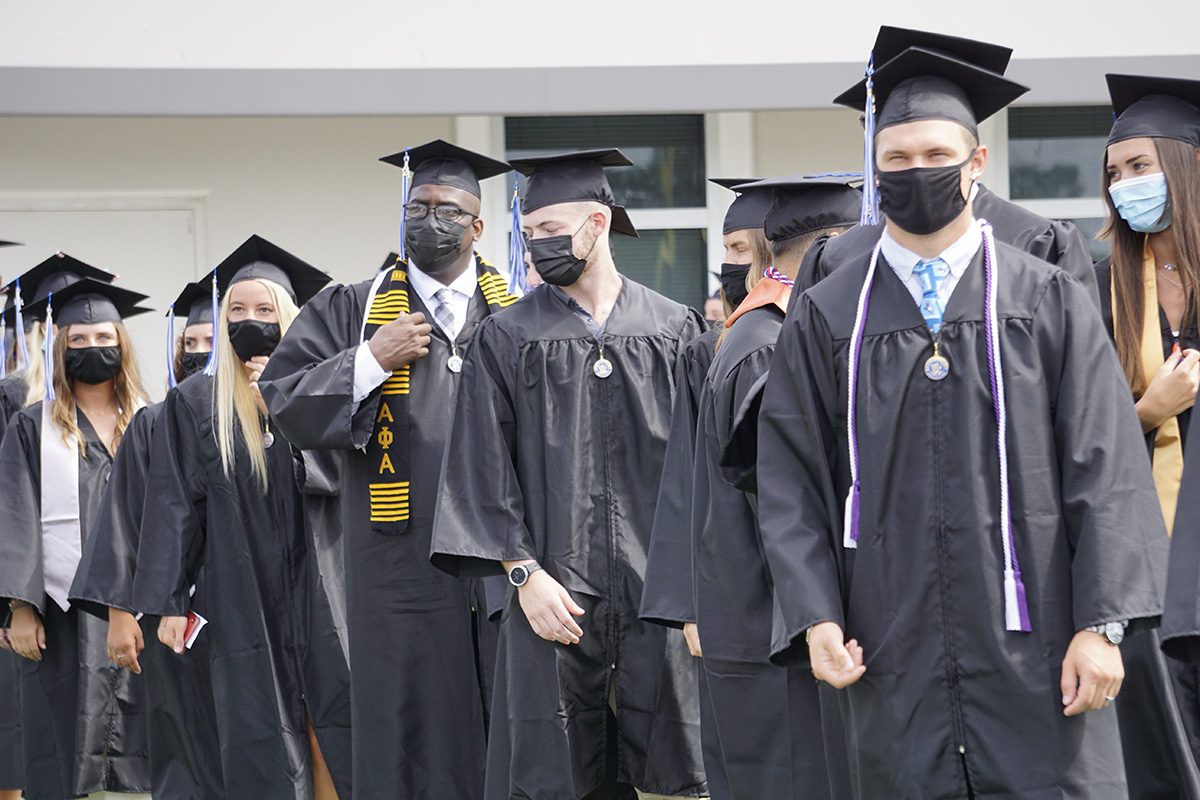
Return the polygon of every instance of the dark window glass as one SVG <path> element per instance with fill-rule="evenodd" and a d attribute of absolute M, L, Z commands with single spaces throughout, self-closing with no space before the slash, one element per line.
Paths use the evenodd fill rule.
<path fill-rule="evenodd" d="M 1105 144 L 1112 124 L 1112 112 L 1108 107 L 1081 106 L 1077 107 L 1041 107 L 1011 108 L 1008 113 L 1010 173 L 1010 193 L 1013 200 L 1092 197 L 1099 194 Z"/>
<path fill-rule="evenodd" d="M 621 236 L 612 237 L 613 256 L 618 268 L 626 276 L 672 299 L 699 309 L 703 307 L 707 287 L 706 264 L 706 229 L 680 229 L 641 231 L 638 239 Z"/>

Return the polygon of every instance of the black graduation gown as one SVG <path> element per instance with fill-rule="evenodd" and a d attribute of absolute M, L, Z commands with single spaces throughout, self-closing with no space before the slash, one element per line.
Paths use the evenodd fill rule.
<path fill-rule="evenodd" d="M 226 796 L 221 770 L 215 712 L 207 665 L 207 637 L 201 635 L 186 657 L 177 657 L 157 642 L 158 617 L 145 616 L 142 621 L 145 648 L 139 657 L 146 694 L 150 777 L 153 797 L 165 800 L 209 800 Z M 162 403 L 140 409 L 126 429 L 95 522 L 95 527 L 85 546 L 70 595 L 72 604 L 107 621 L 109 607 L 136 613 L 132 597 L 153 430 L 162 409 Z"/>
<path fill-rule="evenodd" d="M 442 482 L 434 525 L 433 563 L 457 575 L 501 574 L 501 560 L 535 559 L 584 607 L 582 643 L 566 648 L 535 636 L 512 590 L 503 615 L 491 731 L 486 797 L 567 800 L 610 789 L 613 779 L 651 793 L 694 796 L 703 793 L 695 670 L 681 632 L 642 622 L 637 615 L 674 391 L 674 369 L 681 348 L 704 329 L 697 314 L 627 279 L 606 324 L 604 353 L 614 370 L 605 380 L 592 373 L 600 349 L 582 318 L 555 287 L 542 287 L 482 324 L 466 364 L 446 456 L 447 470 L 458 470 L 460 480 Z M 609 691 L 615 685 L 616 721 L 609 710 Z M 605 764 L 609 751 L 617 763 Z"/>
<path fill-rule="evenodd" d="M 1121 646 L 1126 672 L 1118 712 L 1131 798 L 1165 798 L 1200 799 L 1200 771 L 1197 767 L 1197 757 L 1200 753 L 1200 667 L 1166 658 L 1161 649 L 1161 630 L 1148 628 L 1129 635 Z M 1111 259 L 1105 258 L 1095 266 L 1103 319 L 1110 336 L 1114 334 L 1111 289 Z M 1162 333 L 1164 358 L 1170 355 L 1174 342 L 1171 327 L 1160 307 L 1159 317 Z M 1181 345 L 1185 348 L 1199 348 L 1200 342 L 1194 323 L 1181 332 Z M 1184 452 L 1191 413 L 1189 408 L 1177 417 Z M 1145 433 L 1147 451 L 1152 457 L 1156 431 Z"/>
<path fill-rule="evenodd" d="M 973 205 L 974 218 L 986 220 L 992 224 L 996 240 L 1008 244 L 1041 260 L 1060 267 L 1084 286 L 1093 300 L 1098 303 L 1096 281 L 1087 244 L 1077 227 L 1071 222 L 1044 218 L 996 195 L 980 183 Z M 797 291 L 792 294 L 793 304 L 803 289 L 811 286 L 829 274 L 838 264 L 868 256 L 882 233 L 883 223 L 873 226 L 857 226 L 841 235 L 817 242 L 806 256 L 797 281 Z"/>
<path fill-rule="evenodd" d="M 44 623 L 47 646 L 41 662 L 20 660 L 22 723 L 25 755 L 24 794 L 30 800 L 58 800 L 97 791 L 142 792 L 149 791 L 143 679 L 114 666 L 107 657 L 107 624 L 73 606 L 65 612 L 45 594 L 42 569 L 41 498 L 41 467 L 42 403 L 21 410 L 11 421 L 0 452 L 0 485 L 5 486 L 5 510 L 0 516 L 0 598 L 24 600 L 36 606 Z M 79 493 L 81 533 L 85 544 L 95 520 L 113 460 L 82 413 L 77 419 L 88 455 L 79 459 Z"/>
<path fill-rule="evenodd" d="M 692 514 L 695 609 L 704 653 L 708 706 L 701 711 L 706 740 L 715 734 L 719 742 L 720 763 L 705 762 L 707 774 L 724 773 L 730 788 L 722 794 L 713 791 L 713 798 L 769 798 L 811 800 L 831 797 L 829 772 L 826 765 L 817 685 L 808 669 L 779 667 L 769 662 L 774 597 L 755 517 L 756 498 L 735 488 L 728 480 L 741 469 L 727 466 L 731 442 L 738 435 L 754 434 L 753 424 L 738 429 L 742 414 L 767 375 L 784 313 L 776 306 L 768 305 L 745 312 L 729 330 L 707 376 L 701 397 Z M 755 449 L 756 441 L 738 445 L 741 457 Z"/>
<path fill-rule="evenodd" d="M 644 620 L 676 628 L 695 621 L 691 563 L 691 529 L 689 524 L 695 455 L 696 426 L 701 391 L 722 329 L 712 328 L 686 344 L 679 357 L 675 370 L 676 390 L 651 536 L 639 616 Z"/>
<path fill-rule="evenodd" d="M 198 636 L 207 639 L 207 653 L 188 651 L 179 658 L 207 658 L 223 778 L 232 796 L 297 800 L 311 797 L 312 779 L 307 725 L 310 720 L 341 797 L 350 797 L 348 674 L 327 601 L 319 590 L 295 474 L 293 452 L 280 431 L 266 452 L 269 486 L 265 493 L 253 478 L 243 446 L 239 445 L 233 478 L 224 475 L 214 425 L 213 379 L 200 373 L 187 379 L 167 396 L 154 429 L 142 526 L 149 533 L 138 544 L 132 606 L 155 616 L 185 616 L 191 609 L 209 621 Z"/>
<path fill-rule="evenodd" d="M 19 677 L 19 657 L 9 651 L 0 649 L 0 788 L 19 788 L 23 783 L 24 757 L 21 741 Z M 26 387 L 21 373 L 13 373 L 0 380 L 0 440 L 2 440 L 9 421 L 24 405 Z M 0 608 L 0 623 L 7 625 L 8 613 L 7 608 Z"/>
<path fill-rule="evenodd" d="M 431 567 L 429 556 L 434 504 L 453 402 L 461 378 L 446 367 L 451 348 L 440 329 L 434 329 L 429 356 L 412 366 L 408 428 L 412 470 L 411 518 L 406 534 L 384 535 L 371 531 L 367 488 L 374 468 L 360 449 L 371 436 L 379 406 L 378 389 L 355 408 L 353 401 L 354 361 L 371 281 L 327 290 L 307 304 L 272 357 L 262 381 L 264 395 L 279 428 L 301 448 L 341 452 L 341 520 L 344 542 L 354 733 L 355 787 L 362 797 L 431 797 L 474 800 L 482 795 L 486 736 L 483 674 L 494 671 L 494 650 L 481 656 L 474 643 L 479 631 L 495 627 L 476 604 L 473 586 Z M 489 314 L 482 292 L 477 289 L 456 346 L 464 352 L 476 325 Z M 415 290 L 409 289 L 411 307 L 432 320 Z"/>
<path fill-rule="evenodd" d="M 1161 628 L 1161 648 L 1172 660 L 1172 668 L 1181 663 L 1193 677 L 1200 662 L 1200 553 L 1200 448 L 1185 449 L 1185 464 L 1171 542 L 1165 603 Z M 1200 715 L 1200 699 L 1191 683 L 1186 680 L 1175 682 L 1184 720 Z M 1194 729 L 1188 729 L 1188 742 L 1193 752 L 1200 751 L 1200 745 Z M 1193 414 L 1191 421 L 1191 438 L 1195 441 L 1200 432 L 1196 429 L 1200 415 Z"/>
<path fill-rule="evenodd" d="M 865 648 L 866 675 L 836 697 L 847 731 L 856 798 L 985 798 L 996 800 L 1127 798 L 1115 708 L 1066 719 L 1061 706 L 1061 662 L 1076 631 L 1105 621 L 1130 620 L 1132 628 L 1155 621 L 1161 610 L 1166 548 L 1148 462 L 1122 375 L 1090 292 L 1061 271 L 1006 245 L 997 244 L 998 308 L 1009 421 L 1008 446 L 1013 532 L 1030 604 L 1031 634 L 1005 631 L 996 432 L 984 345 L 982 256 L 978 252 L 947 304 L 941 342 L 952 371 L 941 383 L 925 379 L 922 366 L 932 351 L 930 334 L 909 292 L 881 256 L 862 347 L 858 412 L 862 496 L 858 550 L 843 548 L 842 518 L 849 477 L 845 423 L 847 350 L 868 259 L 848 263 L 804 294 L 781 332 L 759 419 L 759 522 L 781 613 L 773 626 L 772 651 L 780 664 L 807 664 L 806 629 L 819 621 L 836 621 Z"/>

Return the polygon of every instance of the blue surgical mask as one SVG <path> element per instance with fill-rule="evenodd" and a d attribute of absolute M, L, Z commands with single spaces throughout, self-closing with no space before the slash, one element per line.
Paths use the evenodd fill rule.
<path fill-rule="evenodd" d="M 1109 186 L 1109 192 L 1118 213 L 1129 225 L 1132 230 L 1141 233 L 1155 233 L 1163 231 L 1170 225 L 1171 217 L 1170 213 L 1164 213 L 1167 209 L 1169 198 L 1168 188 L 1164 172 L 1160 172 L 1119 181 Z"/>

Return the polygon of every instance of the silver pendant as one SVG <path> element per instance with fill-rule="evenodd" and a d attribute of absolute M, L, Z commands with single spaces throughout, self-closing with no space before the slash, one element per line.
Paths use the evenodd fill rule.
<path fill-rule="evenodd" d="M 263 436 L 263 441 L 264 447 L 269 449 L 274 443 L 275 439 L 271 431 L 267 430 Z"/>
<path fill-rule="evenodd" d="M 593 364 L 593 372 L 596 377 L 603 379 L 607 378 L 613 373 L 613 364 L 606 358 L 602 357 Z"/>
<path fill-rule="evenodd" d="M 947 359 L 939 354 L 936 353 L 927 359 L 924 366 L 924 373 L 927 378 L 932 381 L 942 381 L 950 374 L 950 365 Z"/>
<path fill-rule="evenodd" d="M 457 374 L 461 372 L 464 364 L 463 358 L 457 354 L 452 354 L 448 359 L 446 363 L 447 368 L 453 373 Z"/>

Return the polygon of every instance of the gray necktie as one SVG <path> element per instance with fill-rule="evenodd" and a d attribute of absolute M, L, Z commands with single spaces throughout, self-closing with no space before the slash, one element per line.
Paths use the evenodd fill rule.
<path fill-rule="evenodd" d="M 445 287 L 436 292 L 434 296 L 438 303 L 434 311 L 434 318 L 441 329 L 446 333 L 447 337 L 453 339 L 455 316 L 450 304 L 454 291 Z"/>

